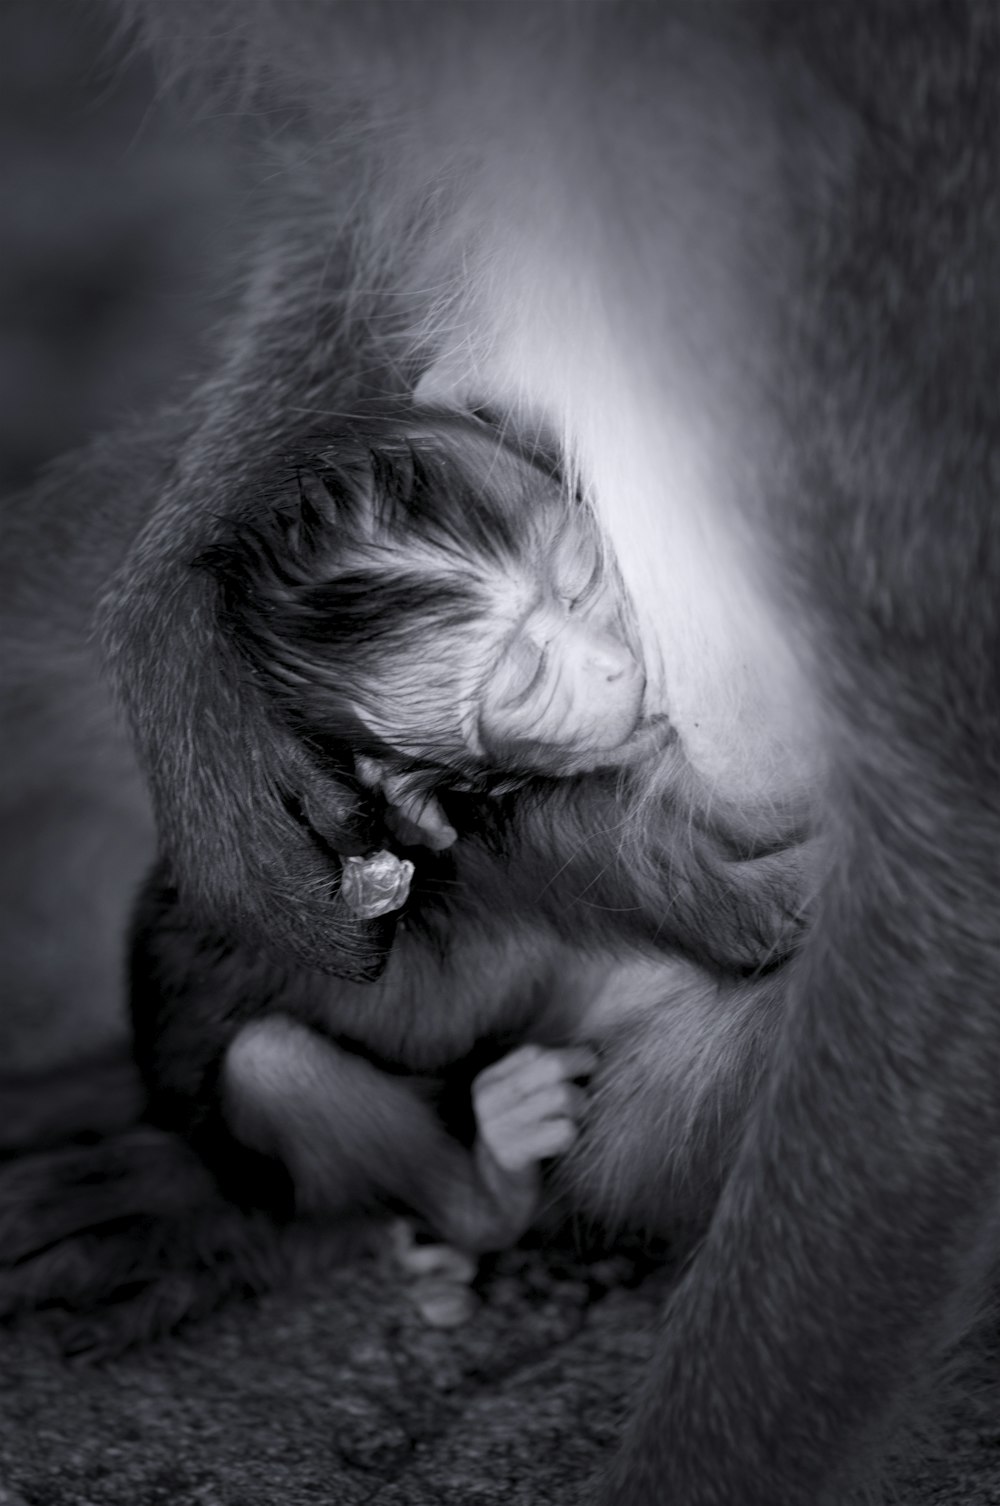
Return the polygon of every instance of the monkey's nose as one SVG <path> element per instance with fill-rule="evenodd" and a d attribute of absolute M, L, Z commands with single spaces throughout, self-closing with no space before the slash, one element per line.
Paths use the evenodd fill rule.
<path fill-rule="evenodd" d="M 609 637 L 599 644 L 593 646 L 589 658 L 589 668 L 594 676 L 608 683 L 614 683 L 626 677 L 633 677 L 638 671 L 638 666 L 634 657 L 626 646 Z"/>

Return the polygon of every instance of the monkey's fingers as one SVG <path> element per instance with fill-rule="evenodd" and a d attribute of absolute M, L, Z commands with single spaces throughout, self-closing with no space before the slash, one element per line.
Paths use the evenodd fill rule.
<path fill-rule="evenodd" d="M 414 1227 L 409 1220 L 400 1219 L 391 1227 L 390 1237 L 394 1261 L 405 1274 L 418 1277 L 437 1276 L 459 1282 L 470 1282 L 476 1277 L 477 1260 L 467 1252 L 447 1244 L 418 1241 Z"/>
<path fill-rule="evenodd" d="M 523 1093 L 502 1094 L 498 1091 L 485 1095 L 485 1101 L 477 1105 L 476 1120 L 478 1134 L 489 1141 L 530 1135 L 534 1128 L 550 1119 L 562 1117 L 578 1119 L 583 1113 L 587 1100 L 586 1092 L 571 1082 L 561 1081 L 542 1085 Z"/>
<path fill-rule="evenodd" d="M 411 1220 L 399 1219 L 390 1227 L 390 1238 L 394 1260 L 405 1276 L 412 1278 L 410 1297 L 426 1326 L 443 1329 L 456 1327 L 470 1318 L 478 1303 L 470 1287 L 478 1269 L 478 1260 L 468 1253 L 448 1244 L 419 1242 Z"/>
<path fill-rule="evenodd" d="M 504 1173 L 515 1174 L 523 1172 L 552 1156 L 564 1153 L 575 1140 L 578 1132 L 579 1114 L 560 1106 L 542 1117 L 507 1122 L 499 1132 L 495 1127 L 486 1133 L 480 1132 L 483 1146 Z"/>
<path fill-rule="evenodd" d="M 579 1132 L 577 1121 L 569 1116 L 552 1117 L 534 1126 L 529 1134 L 504 1148 L 505 1169 L 514 1170 L 563 1154 L 574 1144 Z"/>
<path fill-rule="evenodd" d="M 448 1329 L 457 1327 L 471 1319 L 480 1302 L 467 1283 L 436 1275 L 423 1277 L 416 1281 L 411 1291 L 412 1300 L 425 1324 L 430 1328 Z"/>
<path fill-rule="evenodd" d="M 549 1048 L 534 1044 L 528 1044 L 514 1050 L 478 1074 L 473 1086 L 473 1092 L 492 1092 L 498 1085 L 514 1081 L 522 1083 L 526 1092 L 537 1086 L 564 1080 L 588 1078 L 596 1068 L 598 1060 L 596 1053 L 588 1046 Z"/>
<path fill-rule="evenodd" d="M 503 1132 L 504 1126 L 536 1122 L 555 1113 L 575 1114 L 581 1105 L 581 1090 L 573 1085 L 572 1077 L 586 1075 L 581 1069 L 593 1059 L 592 1054 L 581 1051 L 547 1053 L 543 1056 L 529 1058 L 502 1073 L 490 1068 L 473 1082 L 471 1095 L 477 1126 L 484 1133 Z"/>
<path fill-rule="evenodd" d="M 425 796 L 394 790 L 392 780 L 387 778 L 383 787 L 390 806 L 386 821 L 402 840 L 425 846 L 435 851 L 445 850 L 457 840 L 457 832 L 448 821 L 438 800 L 432 796 Z"/>

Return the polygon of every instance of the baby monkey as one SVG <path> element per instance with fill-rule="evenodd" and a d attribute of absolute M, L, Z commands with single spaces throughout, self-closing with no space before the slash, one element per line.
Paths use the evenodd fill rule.
<path fill-rule="evenodd" d="M 474 1254 L 511 1245 L 540 1214 L 544 1163 L 571 1150 L 588 1097 L 580 1086 L 595 1066 L 589 1038 L 634 1031 L 598 1095 L 597 1120 L 567 1177 L 578 1207 L 637 1183 L 611 1213 L 656 1226 L 670 1210 L 640 1207 L 643 1198 L 674 1199 L 665 1161 L 698 1143 L 707 1171 L 677 1173 L 679 1195 L 710 1198 L 733 1124 L 751 1092 L 779 996 L 772 981 L 745 983 L 727 1000 L 702 963 L 733 976 L 726 939 L 752 975 L 788 922 L 781 869 L 727 859 L 679 801 L 674 832 L 666 800 L 648 831 L 628 818 L 629 770 L 672 753 L 668 719 L 644 714 L 646 687 L 622 589 L 583 504 L 568 496 L 554 467 L 503 442 L 484 421 L 412 408 L 351 423 L 337 438 L 283 460 L 227 533 L 196 562 L 217 580 L 221 626 L 271 712 L 341 784 L 348 777 L 371 807 L 390 876 L 383 909 L 404 903 L 398 874 L 413 872 L 408 901 L 379 981 L 351 983 L 289 964 L 206 923 L 161 863 L 138 903 L 131 955 L 135 1045 L 156 1121 L 185 1135 L 239 1201 L 326 1218 L 369 1208 L 405 1212 L 453 1249 Z M 658 1176 L 639 1175 L 652 1125 L 671 1142 L 655 1150 Z M 678 1090 L 665 1095 L 660 1063 L 677 1064 Z M 676 1104 L 677 1130 L 665 1128 L 663 1103 Z M 439 1259 L 415 1249 L 414 1271 Z"/>
<path fill-rule="evenodd" d="M 475 877 L 444 855 L 482 825 L 483 804 L 539 795 L 545 781 L 628 766 L 670 737 L 664 719 L 643 722 L 645 676 L 631 642 L 622 592 L 584 507 L 566 496 L 555 472 L 504 445 L 484 421 L 412 410 L 358 422 L 316 452 L 284 461 L 232 531 L 197 562 L 218 578 L 223 625 L 278 716 L 340 777 L 350 773 L 378 807 L 386 845 L 407 856 L 389 867 L 416 874 L 410 905 L 381 980 L 361 986 L 287 968 L 202 924 L 161 866 L 140 901 L 131 950 L 135 1046 L 157 1121 L 184 1133 L 241 1198 L 325 1216 L 373 1204 L 409 1211 L 451 1246 L 476 1253 L 513 1244 L 535 1218 L 542 1193 L 541 1163 L 570 1147 L 593 1055 L 573 1037 L 592 974 L 551 930 L 478 894 Z"/>
<path fill-rule="evenodd" d="M 638 757 L 652 739 L 638 735 L 646 680 L 628 630 L 623 592 L 585 508 L 566 499 L 554 471 L 504 445 L 485 422 L 419 409 L 362 425 L 294 468 L 298 502 L 293 515 L 279 509 L 243 525 L 237 542 L 212 551 L 220 570 L 230 629 L 294 727 L 314 743 L 352 752 L 358 779 L 385 795 L 395 820 L 409 821 L 421 843 L 442 848 L 456 839 L 431 796 L 436 788 L 491 794 L 523 787 L 537 774 L 562 777 Z"/>

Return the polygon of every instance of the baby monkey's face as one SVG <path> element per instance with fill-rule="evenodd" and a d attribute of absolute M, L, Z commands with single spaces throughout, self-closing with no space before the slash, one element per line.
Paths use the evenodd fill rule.
<path fill-rule="evenodd" d="M 582 525 L 564 530 L 548 544 L 541 539 L 535 573 L 506 582 L 498 603 L 499 631 L 492 665 L 481 683 L 476 733 L 485 753 L 501 764 L 511 759 L 557 773 L 561 755 L 577 770 L 595 764 L 627 743 L 641 722 L 646 676 L 627 640 L 621 612 L 621 598 L 588 530 Z"/>
<path fill-rule="evenodd" d="M 349 478 L 351 507 L 330 519 L 329 501 L 344 495 L 342 484 L 326 482 L 314 508 L 322 528 L 331 520 L 330 537 L 341 549 L 327 586 L 332 640 L 338 644 L 340 673 L 352 676 L 350 703 L 360 725 L 404 762 L 450 768 L 463 777 L 536 771 L 557 776 L 614 764 L 620 748 L 632 753 L 643 710 L 646 674 L 629 639 L 627 601 L 613 563 L 603 557 L 595 525 L 583 503 L 568 496 L 559 475 L 524 456 L 479 420 L 440 413 L 415 413 L 369 448 L 358 446 Z M 343 445 L 323 459 L 344 469 L 353 452 Z"/>

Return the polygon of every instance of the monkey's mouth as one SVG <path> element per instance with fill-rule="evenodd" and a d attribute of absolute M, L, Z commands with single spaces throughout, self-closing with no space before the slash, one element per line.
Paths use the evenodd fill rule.
<path fill-rule="evenodd" d="M 641 716 L 633 732 L 632 736 L 649 731 L 658 730 L 665 735 L 669 732 L 672 737 L 676 736 L 676 730 L 673 725 L 668 714 L 664 712 L 657 712 Z"/>
<path fill-rule="evenodd" d="M 666 713 L 658 712 L 640 718 L 632 732 L 621 747 L 623 751 L 644 748 L 650 752 L 670 746 L 678 740 L 679 735 L 677 730 Z"/>

